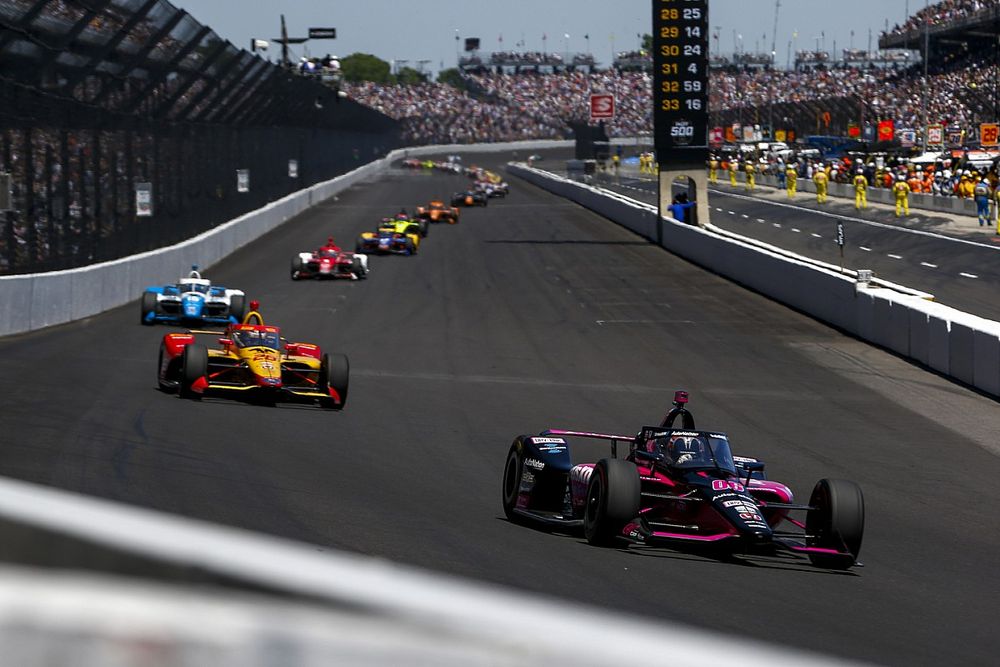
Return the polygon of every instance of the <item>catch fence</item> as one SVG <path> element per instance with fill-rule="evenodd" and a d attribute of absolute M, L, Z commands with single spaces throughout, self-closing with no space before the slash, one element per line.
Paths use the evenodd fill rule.
<path fill-rule="evenodd" d="M 165 0 L 0 0 L 0 274 L 26 273 L 75 267 L 128 255 L 178 242 L 294 191 L 344 173 L 399 146 L 398 124 L 386 116 L 338 96 L 338 90 L 281 68 L 232 45 Z"/>

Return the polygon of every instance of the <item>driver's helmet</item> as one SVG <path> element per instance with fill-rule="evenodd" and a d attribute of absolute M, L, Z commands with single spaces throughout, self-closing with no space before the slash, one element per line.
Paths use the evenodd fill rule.
<path fill-rule="evenodd" d="M 673 464 L 695 463 L 710 460 L 708 445 L 702 437 L 695 435 L 671 435 L 663 447 L 663 452 Z"/>
<path fill-rule="evenodd" d="M 409 219 L 408 213 L 407 212 L 405 208 L 403 208 L 396 214 L 395 218 L 398 220 L 405 220 Z"/>

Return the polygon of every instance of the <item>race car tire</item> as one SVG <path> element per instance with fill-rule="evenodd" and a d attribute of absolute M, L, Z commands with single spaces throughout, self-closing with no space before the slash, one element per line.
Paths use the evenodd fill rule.
<path fill-rule="evenodd" d="M 614 546 L 625 525 L 638 516 L 640 499 L 640 481 L 636 465 L 620 459 L 601 459 L 595 466 L 588 485 L 584 515 L 584 534 L 589 544 L 597 546 Z"/>
<path fill-rule="evenodd" d="M 230 299 L 229 314 L 234 317 L 240 322 L 242 323 L 247 313 L 247 307 L 246 300 L 244 295 L 233 295 Z"/>
<path fill-rule="evenodd" d="M 360 280 L 367 279 L 367 274 L 368 272 L 363 262 L 361 257 L 354 257 L 352 261 L 352 270 L 355 276 Z"/>
<path fill-rule="evenodd" d="M 849 551 L 851 556 L 809 553 L 809 558 L 814 566 L 829 569 L 845 570 L 853 566 L 860 551 L 864 529 L 864 500 L 860 487 L 852 481 L 836 479 L 821 479 L 814 488 L 808 504 L 814 508 L 808 512 L 806 522 L 807 546 Z"/>
<path fill-rule="evenodd" d="M 429 233 L 429 223 L 425 220 L 421 220 L 418 224 L 419 233 L 422 238 L 426 238 Z"/>
<path fill-rule="evenodd" d="M 407 238 L 404 247 L 408 255 L 415 255 L 417 252 L 417 247 L 414 243 L 412 239 Z"/>
<path fill-rule="evenodd" d="M 141 301 L 141 324 L 146 325 L 153 325 L 156 321 L 147 321 L 146 317 L 148 313 L 158 313 L 158 301 L 155 293 L 151 292 L 144 292 Z"/>
<path fill-rule="evenodd" d="M 356 241 L 355 252 L 359 253 L 363 253 L 364 251 L 364 244 L 363 239 L 359 237 Z"/>
<path fill-rule="evenodd" d="M 185 347 L 183 352 L 181 370 L 180 393 L 181 397 L 200 401 L 201 395 L 191 390 L 191 386 L 199 379 L 207 376 L 208 360 L 207 347 L 201 344 L 192 344 Z"/>
<path fill-rule="evenodd" d="M 325 353 L 322 358 L 321 365 L 320 380 L 324 389 L 333 388 L 342 399 L 339 405 L 331 398 L 323 400 L 323 406 L 330 409 L 341 410 L 345 407 L 349 388 L 349 361 L 347 355 L 336 353 Z"/>
<path fill-rule="evenodd" d="M 303 262 L 301 257 L 295 257 L 291 260 L 290 275 L 292 280 L 299 280 L 303 269 Z"/>
<path fill-rule="evenodd" d="M 511 446 L 506 461 L 502 484 L 502 505 L 507 519 L 512 522 L 519 523 L 523 522 L 523 517 L 514 511 L 518 497 L 523 471 L 523 456 L 521 439 L 517 438 Z"/>

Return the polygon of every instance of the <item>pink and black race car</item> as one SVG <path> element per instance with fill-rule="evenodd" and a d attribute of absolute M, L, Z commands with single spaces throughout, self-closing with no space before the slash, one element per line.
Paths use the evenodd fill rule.
<path fill-rule="evenodd" d="M 355 280 L 366 279 L 369 272 L 367 256 L 343 250 L 334 243 L 334 239 L 330 237 L 325 245 L 312 252 L 299 253 L 291 262 L 291 280 L 298 280 L 308 278 L 343 278 Z"/>
<path fill-rule="evenodd" d="M 764 464 L 753 458 L 732 456 L 727 436 L 720 431 L 696 429 L 693 416 L 686 410 L 687 392 L 676 392 L 674 406 L 658 427 L 643 427 L 636 437 L 575 431 L 547 430 L 536 436 L 517 436 L 508 453 L 502 483 L 502 504 L 509 521 L 582 530 L 589 544 L 609 546 L 628 543 L 737 554 L 775 555 L 779 550 L 808 557 L 816 567 L 844 570 L 857 565 L 864 529 L 864 500 L 859 486 L 847 480 L 823 479 L 817 483 L 807 504 L 795 504 L 790 488 L 764 476 Z M 612 456 L 593 463 L 572 464 L 567 437 L 611 440 Z M 618 443 L 628 444 L 628 454 L 618 459 Z M 792 511 L 805 511 L 804 521 L 792 518 Z M 675 419 L 681 418 L 681 428 L 674 428 Z"/>

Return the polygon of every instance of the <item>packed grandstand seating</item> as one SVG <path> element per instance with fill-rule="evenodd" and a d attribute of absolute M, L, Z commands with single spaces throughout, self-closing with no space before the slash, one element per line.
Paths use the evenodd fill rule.
<path fill-rule="evenodd" d="M 609 70 L 591 73 L 578 72 L 501 74 L 492 73 L 466 74 L 470 94 L 439 83 L 414 86 L 350 85 L 345 88 L 350 96 L 403 122 L 407 139 L 418 142 L 442 142 L 499 141 L 526 138 L 558 138 L 566 135 L 567 123 L 586 119 L 588 95 L 599 90 L 614 93 L 618 103 L 615 120 L 609 126 L 610 136 L 637 136 L 651 132 L 651 76 L 646 72 Z M 710 104 L 712 109 L 765 108 L 771 104 L 830 101 L 837 107 L 852 111 L 864 106 L 868 118 L 892 118 L 899 127 L 916 127 L 923 116 L 925 89 L 921 76 L 910 70 L 868 67 L 837 67 L 806 71 L 730 68 L 711 72 Z M 969 56 L 937 65 L 927 83 L 927 116 L 935 122 L 958 125 L 971 132 L 975 123 L 992 114 L 997 69 L 979 57 Z"/>
<path fill-rule="evenodd" d="M 971 17 L 978 13 L 1000 5 L 1000 0 L 943 0 L 918 11 L 902 25 L 897 25 L 887 34 L 892 35 L 900 35 L 921 29 L 926 25 L 935 26 L 940 26 Z"/>

